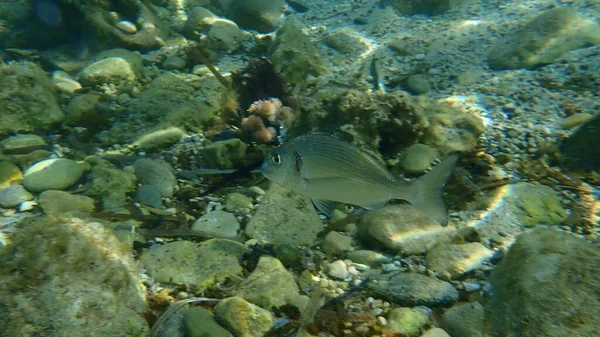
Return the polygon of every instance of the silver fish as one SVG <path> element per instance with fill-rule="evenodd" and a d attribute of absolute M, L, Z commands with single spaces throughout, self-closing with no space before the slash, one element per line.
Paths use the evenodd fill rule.
<path fill-rule="evenodd" d="M 376 209 L 382 207 L 394 198 L 407 201 L 426 214 L 442 224 L 447 223 L 447 210 L 442 197 L 442 190 L 457 162 L 458 154 L 451 155 L 425 175 L 408 183 L 401 182 L 395 177 L 379 162 L 350 144 L 330 136 L 319 134 L 311 134 L 298 137 L 283 144 L 271 152 L 262 163 L 261 172 L 268 179 L 298 193 L 311 197 L 317 208 L 325 213 L 329 213 L 330 207 L 326 201 L 335 201 L 354 205 L 369 209 Z"/>

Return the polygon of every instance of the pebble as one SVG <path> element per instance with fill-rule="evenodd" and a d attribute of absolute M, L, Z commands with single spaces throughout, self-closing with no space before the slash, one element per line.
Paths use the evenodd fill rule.
<path fill-rule="evenodd" d="M 265 195 L 266 192 L 261 188 L 257 186 L 251 186 L 248 190 L 250 193 L 256 196 L 261 196 Z"/>
<path fill-rule="evenodd" d="M 137 33 L 137 27 L 133 23 L 129 21 L 123 20 L 114 25 L 124 32 L 132 35 L 136 33 Z"/>
<path fill-rule="evenodd" d="M 349 275 L 349 273 L 346 265 L 344 261 L 340 260 L 337 260 L 327 265 L 327 274 L 332 277 L 339 279 L 346 279 Z"/>
<path fill-rule="evenodd" d="M 33 195 L 26 190 L 23 186 L 18 184 L 15 184 L 0 190 L 0 207 L 7 208 L 11 208 L 19 205 L 20 204 L 33 198 Z"/>
<path fill-rule="evenodd" d="M 89 213 L 95 209 L 95 200 L 87 196 L 75 195 L 64 191 L 48 190 L 41 193 L 38 199 L 40 205 L 46 214 L 63 214 L 76 211 Z"/>

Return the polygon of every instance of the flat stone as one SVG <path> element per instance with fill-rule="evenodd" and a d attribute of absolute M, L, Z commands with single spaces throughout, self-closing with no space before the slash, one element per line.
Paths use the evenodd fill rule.
<path fill-rule="evenodd" d="M 219 236 L 234 238 L 238 236 L 238 232 L 240 229 L 240 225 L 236 217 L 230 213 L 222 211 L 211 211 L 197 219 L 191 227 L 191 229 L 205 232 L 211 234 L 215 234 Z"/>
<path fill-rule="evenodd" d="M 432 219 L 410 205 L 396 205 L 392 206 L 387 206 L 377 210 L 369 212 L 361 217 L 358 223 L 358 237 L 363 240 L 370 241 L 375 241 L 383 245 L 389 249 L 407 254 L 420 254 L 441 243 L 450 242 L 456 232 L 455 228 L 448 226 L 444 227 Z"/>
<path fill-rule="evenodd" d="M 396 272 L 398 273 L 380 275 L 376 278 L 377 282 L 372 282 L 368 283 L 367 288 L 395 303 L 405 306 L 417 306 L 422 305 L 430 307 L 449 306 L 457 302 L 459 297 L 458 291 L 449 283 L 435 279 L 416 273 L 408 273 Z"/>
<path fill-rule="evenodd" d="M 38 202 L 46 214 L 64 214 L 72 212 L 84 212 L 89 213 L 95 210 L 94 199 L 85 196 L 75 195 L 64 191 L 48 190 L 43 192 L 39 195 Z"/>
<path fill-rule="evenodd" d="M 43 138 L 37 135 L 31 134 L 19 134 L 5 139 L 0 142 L 0 146 L 3 154 L 26 154 L 36 150 L 44 148 L 47 144 Z"/>
<path fill-rule="evenodd" d="M 441 273 L 448 272 L 453 279 L 459 278 L 465 274 L 479 268 L 494 255 L 494 252 L 477 242 L 462 244 L 448 244 L 435 247 L 428 252 L 426 257 L 428 269 Z"/>
<path fill-rule="evenodd" d="M 28 191 L 38 193 L 47 190 L 63 190 L 69 188 L 77 182 L 89 168 L 89 164 L 85 162 L 78 162 L 73 160 L 59 158 L 61 159 L 49 159 L 39 162 L 28 169 L 24 174 L 23 184 Z"/>

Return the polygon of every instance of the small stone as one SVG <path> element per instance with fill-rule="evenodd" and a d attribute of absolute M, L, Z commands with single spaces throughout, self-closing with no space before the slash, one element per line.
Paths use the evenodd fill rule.
<path fill-rule="evenodd" d="M 225 210 L 232 212 L 238 211 L 245 208 L 250 209 L 254 208 L 252 201 L 252 199 L 240 193 L 231 193 L 226 196 L 225 201 Z"/>
<path fill-rule="evenodd" d="M 85 196 L 75 195 L 64 191 L 48 190 L 41 193 L 38 200 L 39 204 L 46 214 L 53 214 L 53 215 L 69 213 L 70 212 L 83 212 L 88 213 L 93 212 L 95 208 L 93 199 Z"/>
<path fill-rule="evenodd" d="M 69 188 L 77 182 L 89 168 L 89 164 L 85 162 L 78 162 L 73 160 L 60 158 L 58 159 L 50 159 L 42 161 L 32 166 L 24 173 L 23 184 L 27 190 L 37 193 L 52 189 L 55 190 L 63 190 Z"/>
<path fill-rule="evenodd" d="M 391 263 L 392 259 L 378 252 L 369 250 L 354 250 L 356 251 L 349 252 L 347 257 L 354 262 L 365 265 L 373 267 L 378 266 L 382 264 Z"/>
<path fill-rule="evenodd" d="M 248 191 L 256 196 L 260 196 L 265 195 L 266 192 L 261 188 L 257 186 L 251 186 L 248 190 Z"/>
<path fill-rule="evenodd" d="M 38 135 L 30 134 L 19 134 L 5 139 L 0 142 L 0 146 L 3 154 L 26 154 L 36 150 L 45 148 L 47 145 L 44 139 Z"/>
<path fill-rule="evenodd" d="M 335 278 L 344 280 L 345 279 L 349 276 L 349 273 L 346 265 L 344 261 L 340 260 L 337 260 L 327 265 L 327 274 Z"/>
<path fill-rule="evenodd" d="M 261 337 L 273 327 L 274 319 L 270 312 L 239 297 L 231 297 L 224 300 L 215 307 L 215 319 L 224 327 L 238 337 Z"/>
<path fill-rule="evenodd" d="M 129 84 L 134 83 L 137 78 L 130 64 L 124 59 L 120 57 L 110 57 L 91 64 L 84 68 L 79 74 L 78 78 L 81 83 L 87 86 L 98 86 L 106 83 L 121 84 L 127 83 Z"/>
<path fill-rule="evenodd" d="M 142 135 L 131 145 L 135 150 L 148 151 L 153 151 L 165 148 L 171 145 L 176 143 L 180 140 L 185 136 L 185 132 L 181 129 L 177 127 L 169 127 L 169 128 L 152 131 L 148 133 Z"/>
<path fill-rule="evenodd" d="M 594 117 L 590 114 L 586 113 L 578 113 L 576 114 L 575 114 L 565 118 L 560 122 L 560 126 L 564 129 L 570 130 L 582 124 L 588 120 L 592 117 Z"/>
<path fill-rule="evenodd" d="M 351 246 L 352 242 L 352 238 L 348 236 L 334 231 L 330 231 L 325 237 L 322 245 L 323 249 L 328 255 L 332 255 L 341 253 L 349 250 Z"/>
<path fill-rule="evenodd" d="M 33 195 L 26 190 L 23 186 L 18 184 L 14 184 L 0 190 L 0 207 L 6 208 L 10 208 L 15 207 L 24 202 L 32 199 Z"/>
<path fill-rule="evenodd" d="M 162 200 L 161 195 L 158 189 L 153 185 L 143 185 L 138 188 L 135 194 L 134 200 L 140 204 L 155 208 L 158 208 L 162 206 Z"/>
<path fill-rule="evenodd" d="M 57 70 L 52 73 L 52 85 L 60 91 L 68 94 L 72 94 L 78 90 L 82 88 L 81 84 L 75 80 L 67 73 L 61 70 Z"/>
<path fill-rule="evenodd" d="M 133 23 L 129 21 L 124 20 L 115 24 L 115 26 L 124 32 L 131 35 L 135 34 L 137 31 L 137 27 Z"/>
<path fill-rule="evenodd" d="M 181 57 L 177 56 L 169 56 L 163 61 L 162 65 L 163 69 L 170 70 L 180 70 L 186 67 L 186 61 Z"/>
<path fill-rule="evenodd" d="M 18 210 L 20 212 L 24 212 L 28 211 L 33 210 L 38 203 L 34 201 L 25 201 L 19 205 Z"/>
<path fill-rule="evenodd" d="M 230 213 L 222 211 L 212 211 L 204 215 L 195 221 L 191 227 L 192 230 L 196 230 L 225 237 L 235 238 L 240 228 L 240 225 L 236 217 Z"/>

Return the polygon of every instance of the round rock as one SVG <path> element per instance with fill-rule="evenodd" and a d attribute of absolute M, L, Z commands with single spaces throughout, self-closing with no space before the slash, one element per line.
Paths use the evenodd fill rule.
<path fill-rule="evenodd" d="M 422 144 L 414 144 L 407 148 L 402 154 L 400 160 L 400 164 L 405 171 L 411 174 L 422 174 L 426 170 L 427 170 L 435 158 L 436 154 L 434 150 L 430 147 L 426 145 Z"/>
<path fill-rule="evenodd" d="M 170 197 L 173 195 L 173 191 L 176 184 L 176 179 L 171 170 L 171 166 L 166 163 L 151 159 L 139 159 L 132 165 L 135 169 L 135 173 L 139 181 L 143 182 L 146 185 L 154 185 L 163 197 Z"/>
<path fill-rule="evenodd" d="M 23 184 L 28 191 L 38 193 L 47 190 L 63 190 L 69 188 L 77 182 L 89 168 L 89 164 L 82 162 L 78 162 L 73 160 L 60 158 L 61 159 L 50 159 L 39 162 L 28 169 L 24 174 Z"/>
<path fill-rule="evenodd" d="M 191 228 L 192 230 L 196 230 L 231 238 L 236 237 L 237 233 L 240 228 L 240 225 L 236 217 L 230 213 L 222 211 L 213 211 L 204 215 L 195 221 Z"/>

